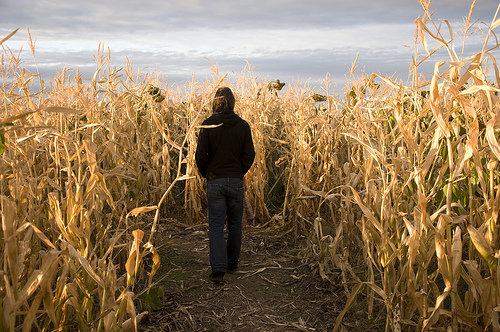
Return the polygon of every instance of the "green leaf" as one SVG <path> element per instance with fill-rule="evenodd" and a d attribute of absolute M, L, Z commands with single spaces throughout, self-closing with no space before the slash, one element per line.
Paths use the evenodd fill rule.
<path fill-rule="evenodd" d="M 5 149 L 5 138 L 3 133 L 0 133 L 0 156 L 2 155 Z"/>
<path fill-rule="evenodd" d="M 141 303 L 146 306 L 153 310 L 157 310 L 161 308 L 162 308 L 163 304 L 164 296 L 164 288 L 160 286 L 156 286 L 158 287 L 152 287 L 147 291 L 139 295 L 138 298 Z"/>

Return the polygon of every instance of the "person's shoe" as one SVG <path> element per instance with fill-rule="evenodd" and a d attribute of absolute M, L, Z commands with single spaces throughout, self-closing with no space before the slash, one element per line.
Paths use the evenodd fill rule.
<path fill-rule="evenodd" d="M 236 272 L 237 268 L 237 266 L 229 266 L 227 270 L 227 273 L 232 274 Z"/>
<path fill-rule="evenodd" d="M 226 273 L 222 272 L 212 272 L 210 276 L 210 280 L 214 282 L 215 283 L 221 283 L 223 282 L 224 274 Z"/>

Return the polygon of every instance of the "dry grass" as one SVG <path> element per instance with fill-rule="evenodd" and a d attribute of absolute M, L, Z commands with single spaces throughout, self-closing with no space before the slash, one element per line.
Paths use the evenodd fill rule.
<path fill-rule="evenodd" d="M 247 191 L 260 221 L 278 223 L 310 239 L 306 257 L 327 281 L 340 272 L 349 299 L 334 329 L 340 329 L 343 316 L 360 293 L 368 298 L 370 316 L 380 306 L 387 316 L 386 330 L 423 330 L 440 327 L 499 330 L 500 291 L 498 256 L 500 241 L 497 228 L 500 201 L 498 129 L 500 125 L 498 97 L 500 78 L 492 51 L 499 48 L 493 31 L 500 23 L 496 16 L 489 28 L 481 28 L 467 17 L 463 24 L 464 44 L 470 34 L 483 32 L 485 46 L 470 58 L 456 53 L 454 36 L 445 21 L 438 25 L 428 13 L 427 3 L 421 2 L 427 14 L 417 21 L 417 41 L 423 48 L 423 55 L 415 54 L 410 87 L 374 74 L 349 81 L 342 96 L 323 96 L 296 85 L 279 92 L 278 82 L 268 84 L 247 70 L 232 82 L 215 69 L 207 82 L 194 82 L 183 90 L 164 86 L 161 77 L 134 74 L 130 66 L 121 70 L 110 66 L 109 55 L 99 49 L 97 70 L 91 82 L 83 82 L 79 74 L 63 70 L 49 83 L 41 82 L 41 91 L 32 91 L 39 74 L 28 74 L 20 64 L 19 56 L 7 47 L 9 35 L 2 40 L 0 107 L 0 191 L 2 270 L 0 287 L 2 328 L 12 330 L 85 329 L 106 330 L 135 327 L 144 313 L 136 313 L 134 302 L 137 292 L 150 285 L 160 262 L 154 246 L 154 234 L 162 213 L 182 205 L 192 221 L 203 220 L 205 199 L 202 178 L 197 174 L 194 159 L 198 126 L 209 115 L 208 106 L 215 89 L 222 84 L 231 86 L 237 95 L 237 112 L 251 124 L 257 160 L 246 178 Z M 419 71 L 422 61 L 431 61 L 439 48 L 447 51 L 450 60 L 436 62 L 434 75 L 428 80 Z M 487 69 L 494 70 L 496 82 L 486 80 Z M 439 45 L 430 50 L 429 38 Z"/>

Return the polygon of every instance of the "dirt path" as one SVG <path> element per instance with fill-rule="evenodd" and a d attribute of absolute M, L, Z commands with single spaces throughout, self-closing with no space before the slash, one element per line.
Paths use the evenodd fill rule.
<path fill-rule="evenodd" d="M 264 230 L 248 225 L 244 226 L 243 244 L 239 269 L 233 274 L 226 274 L 224 284 L 217 285 L 209 281 L 210 266 L 208 260 L 208 229 L 206 225 L 184 226 L 173 220 L 161 223 L 156 243 L 160 245 L 161 267 L 156 279 L 164 293 L 163 299 L 150 309 L 149 318 L 139 326 L 142 331 L 321 331 L 331 331 L 335 323 L 335 319 L 343 308 L 345 297 L 341 289 L 323 281 L 305 264 L 298 258 L 300 244 L 285 237 L 280 237 L 268 230 Z M 343 325 L 348 328 L 352 327 L 352 331 L 374 330 L 363 321 L 355 321 Z"/>

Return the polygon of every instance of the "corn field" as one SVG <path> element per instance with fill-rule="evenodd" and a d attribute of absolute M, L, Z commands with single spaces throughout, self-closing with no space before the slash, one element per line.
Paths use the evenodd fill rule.
<path fill-rule="evenodd" d="M 498 228 L 500 205 L 500 100 L 500 75 L 495 57 L 499 44 L 494 31 L 500 24 L 497 11 L 488 27 L 471 21 L 475 0 L 459 31 L 454 31 L 447 21 L 436 21 L 427 2 L 421 2 L 425 13 L 416 20 L 415 51 L 408 84 L 376 74 L 352 75 L 340 95 L 329 95 L 331 82 L 325 80 L 324 92 L 297 85 L 282 87 L 279 81 L 269 82 L 255 76 L 249 67 L 235 78 L 221 74 L 215 66 L 205 82 L 192 82 L 184 87 L 168 86 L 159 74 L 136 74 L 130 62 L 125 68 L 112 67 L 110 53 L 99 46 L 95 74 L 90 81 L 83 80 L 78 70 L 62 69 L 50 83 L 23 67 L 19 53 L 7 46 L 15 31 L 0 41 L 2 48 L 0 78 L 0 209 L 1 213 L 0 330 L 93 330 L 97 331 L 136 330 L 144 313 L 136 309 L 136 297 L 151 288 L 160 262 L 154 235 L 161 218 L 181 206 L 192 223 L 205 222 L 206 199 L 203 180 L 197 172 L 194 157 L 199 124 L 210 114 L 210 102 L 215 90 L 222 85 L 231 86 L 237 98 L 235 111 L 250 123 L 257 157 L 245 179 L 247 191 L 260 223 L 278 225 L 308 239 L 303 258 L 327 281 L 340 274 L 347 301 L 333 328 L 340 331 L 343 317 L 359 296 L 368 302 L 367 316 L 373 315 L 375 308 L 383 308 L 387 331 L 444 330 L 500 330 L 500 232 Z M 484 47 L 465 57 L 462 50 L 471 36 L 482 36 Z M 427 77 L 421 70 L 422 63 L 434 63 L 434 73 Z M 449 58 L 436 60 L 436 55 L 444 52 Z"/>

